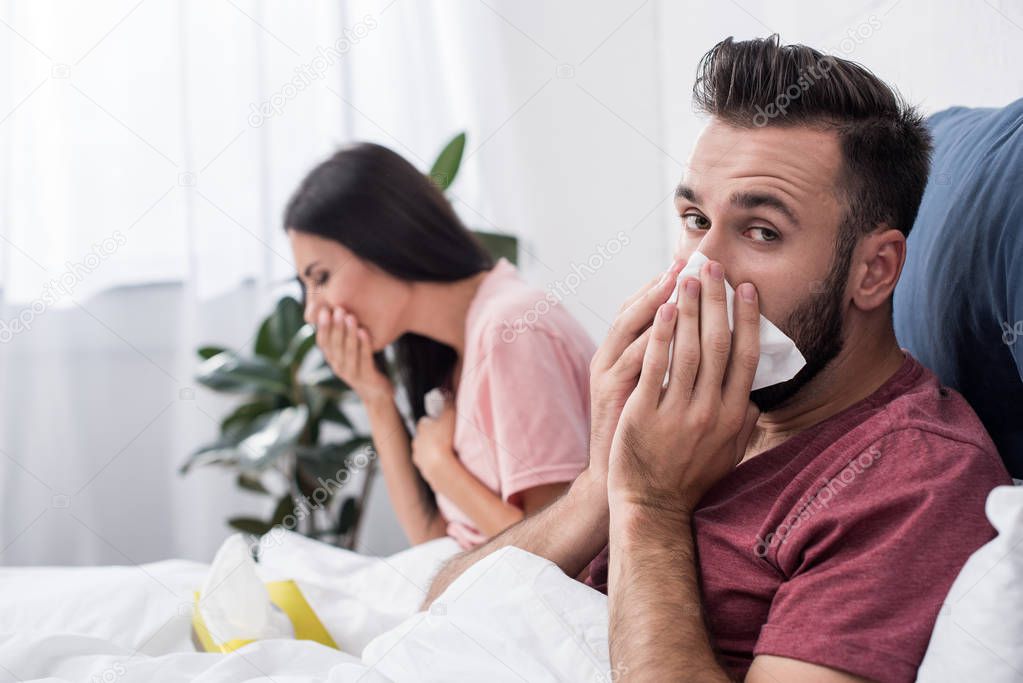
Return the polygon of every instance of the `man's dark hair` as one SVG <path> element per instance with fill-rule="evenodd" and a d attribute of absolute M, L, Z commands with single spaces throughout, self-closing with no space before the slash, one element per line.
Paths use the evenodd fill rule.
<path fill-rule="evenodd" d="M 739 127 L 811 125 L 836 130 L 844 161 L 838 184 L 845 189 L 847 211 L 838 242 L 847 244 L 882 223 L 909 235 L 925 188 L 930 165 L 931 137 L 916 109 L 906 104 L 898 93 L 862 66 L 844 59 L 829 56 L 804 45 L 781 45 L 777 33 L 767 38 L 736 42 L 730 37 L 717 44 L 701 59 L 693 92 L 694 109 Z"/>

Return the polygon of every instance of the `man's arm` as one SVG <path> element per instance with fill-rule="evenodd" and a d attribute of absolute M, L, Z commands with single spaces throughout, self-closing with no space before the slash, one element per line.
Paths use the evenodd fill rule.
<path fill-rule="evenodd" d="M 712 261 L 702 268 L 699 280 L 688 278 L 680 285 L 678 304 L 665 303 L 657 310 L 636 388 L 626 402 L 611 446 L 608 475 L 610 542 L 609 573 L 610 658 L 613 670 L 628 673 L 630 680 L 730 681 L 728 674 L 718 662 L 703 619 L 696 548 L 691 524 L 692 514 L 704 494 L 741 461 L 759 413 L 748 399 L 759 354 L 759 311 L 755 289 L 748 283 L 739 285 L 735 299 L 734 334 L 729 331 L 721 265 Z M 860 680 L 843 672 L 792 659 L 757 656 L 746 680 L 755 683 L 777 681 L 843 683 Z M 662 389 L 672 339 L 674 348 L 668 385 Z"/>
<path fill-rule="evenodd" d="M 629 506 L 615 511 L 611 518 L 609 572 L 610 655 L 615 669 L 652 680 L 730 681 L 717 661 L 703 619 L 695 546 L 688 519 L 681 515 Z"/>
<path fill-rule="evenodd" d="M 635 508 L 614 511 L 611 521 L 611 549 L 609 571 L 609 605 L 611 638 L 610 647 L 614 670 L 628 675 L 629 680 L 679 680 L 724 683 L 732 680 L 717 661 L 704 620 L 694 539 L 688 518 Z M 745 679 L 746 683 L 870 683 L 866 679 L 831 668 L 785 657 L 762 655 L 756 657 Z"/>
<path fill-rule="evenodd" d="M 422 609 L 428 608 L 447 587 L 470 566 L 492 553 L 506 546 L 516 546 L 554 562 L 569 576 L 577 577 L 607 543 L 608 516 L 606 485 L 602 475 L 596 475 L 589 469 L 581 474 L 563 495 L 546 507 L 509 528 L 480 547 L 461 553 L 450 560 L 443 566 L 434 579 Z"/>

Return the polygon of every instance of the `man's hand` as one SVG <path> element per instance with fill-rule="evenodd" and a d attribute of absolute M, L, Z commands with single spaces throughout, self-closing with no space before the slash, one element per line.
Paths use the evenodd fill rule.
<path fill-rule="evenodd" d="M 759 310 L 755 288 L 749 282 L 739 286 L 734 301 L 734 334 L 728 327 L 723 267 L 711 261 L 701 270 L 700 279 L 688 278 L 680 285 L 678 304 L 660 304 L 645 350 L 639 382 L 626 402 L 611 448 L 608 483 L 611 506 L 646 507 L 687 521 L 705 492 L 740 462 L 760 411 L 748 399 L 759 357 Z M 663 378 L 669 366 L 669 344 L 675 340 L 668 386 L 662 389 Z"/>
<path fill-rule="evenodd" d="M 667 300 L 674 288 L 675 279 L 685 265 L 685 261 L 674 261 L 670 267 L 648 283 L 635 294 L 624 302 L 605 339 L 596 352 L 590 364 L 591 427 L 589 474 L 602 481 L 606 481 L 611 443 L 624 406 L 638 381 L 652 321 L 659 306 Z"/>

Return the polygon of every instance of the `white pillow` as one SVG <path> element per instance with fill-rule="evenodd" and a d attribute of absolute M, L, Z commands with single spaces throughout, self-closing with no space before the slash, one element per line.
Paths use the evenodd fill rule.
<path fill-rule="evenodd" d="M 981 681 L 986 683 L 1017 682 L 1023 679 L 1023 486 L 1000 486 L 992 490 L 986 502 L 986 515 L 998 533 L 997 537 L 979 549 L 970 557 L 953 584 L 938 616 L 929 646 L 918 673 L 918 683 Z"/>

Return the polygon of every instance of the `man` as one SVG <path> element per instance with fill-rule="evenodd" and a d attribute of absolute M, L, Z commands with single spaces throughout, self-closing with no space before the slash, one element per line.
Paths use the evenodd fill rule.
<path fill-rule="evenodd" d="M 591 365 L 591 437 L 589 466 L 563 497 L 480 548 L 453 559 L 435 579 L 427 605 L 465 568 L 497 548 L 512 544 L 549 559 L 575 577 L 591 563 L 587 582 L 608 592 L 611 665 L 642 680 L 853 681 L 912 681 L 947 589 L 967 557 L 993 535 L 982 510 L 989 489 L 1010 481 L 986 433 L 966 403 L 898 347 L 891 326 L 891 298 L 929 170 L 930 138 L 918 115 L 866 69 L 801 46 L 780 46 L 776 38 L 721 42 L 701 60 L 693 101 L 711 120 L 697 142 L 675 200 L 682 223 L 674 266 L 625 304 Z M 761 312 L 795 340 L 808 363 L 791 381 L 750 393 L 758 355 L 757 320 Z M 682 263 L 697 248 L 710 258 L 698 277 L 681 282 L 677 304 L 666 303 Z M 736 285 L 734 331 L 729 334 L 723 278 Z M 673 338 L 669 383 L 661 389 Z"/>

